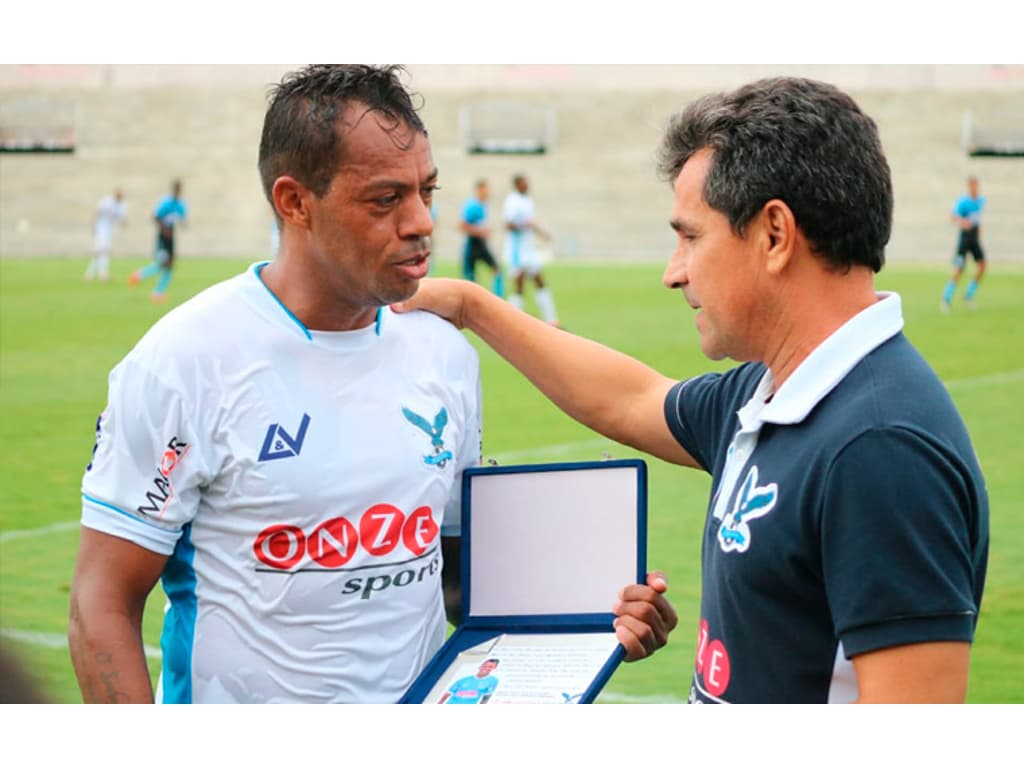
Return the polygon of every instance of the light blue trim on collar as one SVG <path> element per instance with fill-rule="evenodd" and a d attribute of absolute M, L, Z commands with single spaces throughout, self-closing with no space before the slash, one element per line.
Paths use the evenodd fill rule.
<path fill-rule="evenodd" d="M 300 328 L 307 339 L 312 341 L 313 337 L 309 331 L 304 325 L 280 300 L 266 285 L 261 275 L 261 270 L 271 262 L 265 261 L 255 264 L 253 268 L 254 273 L 259 281 L 274 300 L 292 321 Z"/>
<path fill-rule="evenodd" d="M 380 336 L 383 317 L 383 307 L 378 307 L 375 322 L 375 333 L 378 337 Z"/>

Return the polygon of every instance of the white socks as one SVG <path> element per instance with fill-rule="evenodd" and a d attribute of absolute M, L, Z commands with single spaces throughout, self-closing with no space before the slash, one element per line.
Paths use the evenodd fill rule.
<path fill-rule="evenodd" d="M 557 323 L 557 317 L 553 297 L 549 289 L 544 288 L 536 291 L 534 295 L 537 304 L 541 312 L 542 319 L 549 323 L 553 324 Z"/>
<path fill-rule="evenodd" d="M 557 324 L 558 322 L 553 296 L 549 289 L 543 288 L 535 291 L 534 296 L 535 301 L 540 311 L 542 319 L 547 322 L 553 324 Z M 519 310 L 524 310 L 524 302 L 521 294 L 511 293 L 508 298 L 508 301 Z"/>
<path fill-rule="evenodd" d="M 97 278 L 104 281 L 109 280 L 109 272 L 110 256 L 108 252 L 100 252 L 93 256 L 88 265 L 83 279 L 90 280 Z"/>

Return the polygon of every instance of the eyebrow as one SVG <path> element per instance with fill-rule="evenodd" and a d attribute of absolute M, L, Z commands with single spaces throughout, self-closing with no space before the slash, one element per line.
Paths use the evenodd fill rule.
<path fill-rule="evenodd" d="M 384 178 L 368 183 L 365 189 L 369 191 L 374 191 L 380 189 L 392 189 L 404 191 L 415 186 L 418 188 L 431 183 L 437 180 L 439 174 L 439 170 L 436 166 L 429 175 L 424 179 L 422 183 L 415 185 L 411 185 L 404 181 Z"/>
<path fill-rule="evenodd" d="M 680 219 L 672 219 L 668 222 L 671 228 L 678 233 L 692 233 L 696 231 L 695 227 Z"/>

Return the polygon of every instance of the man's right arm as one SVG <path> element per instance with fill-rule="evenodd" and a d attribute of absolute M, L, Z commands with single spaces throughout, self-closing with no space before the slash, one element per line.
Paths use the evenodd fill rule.
<path fill-rule="evenodd" d="M 679 444 L 670 431 L 664 415 L 664 401 L 669 390 L 676 382 L 635 359 L 596 342 L 557 329 L 522 311 L 478 285 L 462 280 L 425 279 L 412 299 L 397 306 L 396 310 L 425 309 L 446 318 L 458 327 L 471 330 L 521 372 L 556 405 L 571 417 L 603 435 L 673 463 L 695 467 L 699 465 Z"/>
<path fill-rule="evenodd" d="M 144 651 L 141 629 L 143 612 L 147 598 L 162 573 L 168 557 L 145 549 L 131 542 L 83 526 L 71 592 L 68 638 L 72 661 L 84 701 L 88 703 L 153 703 L 153 691 Z"/>

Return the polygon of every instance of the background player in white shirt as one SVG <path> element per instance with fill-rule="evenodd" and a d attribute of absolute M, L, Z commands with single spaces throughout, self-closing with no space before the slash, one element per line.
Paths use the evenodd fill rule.
<path fill-rule="evenodd" d="M 110 257 L 115 226 L 124 223 L 127 213 L 122 191 L 119 187 L 110 195 L 104 196 L 97 205 L 93 219 L 93 253 L 84 275 L 84 280 L 95 280 L 108 281 L 110 276 Z"/>
<path fill-rule="evenodd" d="M 438 175 L 425 129 L 395 68 L 323 64 L 288 75 L 271 95 L 258 158 L 264 190 L 282 226 L 276 258 L 207 290 L 162 318 L 111 373 L 108 405 L 97 424 L 97 446 L 83 482 L 82 536 L 72 589 L 69 637 L 72 659 L 85 701 L 153 701 L 139 630 L 145 601 L 159 578 L 169 599 L 162 636 L 163 668 L 156 699 L 166 702 L 396 702 L 445 639 L 445 616 L 458 623 L 460 474 L 480 457 L 479 364 L 464 336 L 429 313 L 395 316 L 387 305 L 410 297 L 429 268 L 432 198 Z M 626 588 L 616 609 L 628 658 L 641 658 L 663 645 L 677 620 L 659 579 Z"/>
<path fill-rule="evenodd" d="M 555 326 L 560 326 L 553 296 L 544 279 L 540 257 L 535 245 L 535 234 L 550 240 L 550 236 L 536 221 L 534 201 L 529 195 L 529 182 L 524 175 L 518 174 L 512 178 L 513 188 L 504 201 L 503 212 L 506 234 L 504 254 L 507 267 L 514 281 L 514 291 L 509 300 L 516 308 L 523 309 L 523 294 L 527 275 L 533 280 L 535 287 L 534 297 L 545 322 Z"/>

